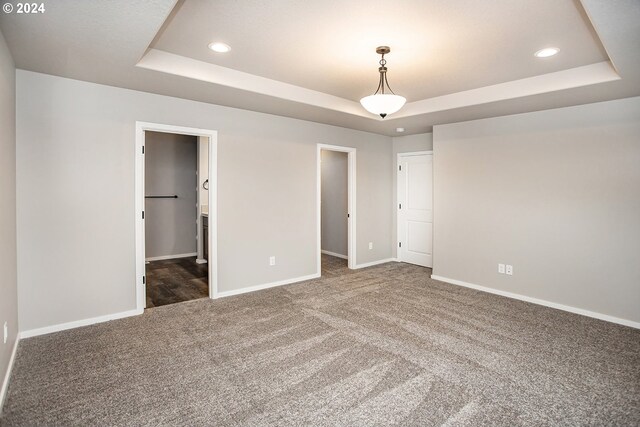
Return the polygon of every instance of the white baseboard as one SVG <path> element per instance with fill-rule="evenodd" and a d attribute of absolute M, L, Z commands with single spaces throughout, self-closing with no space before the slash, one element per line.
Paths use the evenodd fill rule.
<path fill-rule="evenodd" d="M 16 337 L 12 351 L 4 378 L 2 383 L 2 387 L 0 390 L 0 414 L 1 414 L 7 394 L 11 375 L 20 338 L 19 333 Z"/>
<path fill-rule="evenodd" d="M 362 264 L 358 264 L 353 268 L 355 269 L 359 269 L 373 266 L 390 262 L 398 261 L 397 260 L 396 258 L 386 258 L 388 259 L 384 259 L 370 262 Z"/>
<path fill-rule="evenodd" d="M 192 253 L 188 253 L 171 255 L 152 257 L 145 258 L 145 261 L 155 261 L 173 259 L 183 258 L 197 256 L 196 252 Z"/>
<path fill-rule="evenodd" d="M 510 292 L 495 289 L 458 280 L 435 275 L 431 275 L 432 279 L 485 292 L 494 294 L 539 305 L 553 308 L 573 313 L 630 327 L 640 329 L 640 322 L 636 322 L 587 310 L 561 304 Z"/>
<path fill-rule="evenodd" d="M 215 299 L 257 291 L 270 288 L 299 282 L 314 279 L 320 277 L 320 274 L 316 273 L 310 275 L 293 278 L 264 284 L 252 286 L 235 290 L 219 292 L 213 297 Z"/>
<path fill-rule="evenodd" d="M 133 309 L 135 310 L 132 310 L 91 318 L 54 325 L 20 332 L 19 335 L 20 339 L 28 338 L 51 333 L 75 328 L 109 321 L 142 314 L 144 310 Z"/>
<path fill-rule="evenodd" d="M 321 250 L 321 253 L 324 254 L 348 260 L 348 256 L 333 252 L 332 252 L 325 250 Z"/>
<path fill-rule="evenodd" d="M 206 264 L 208 261 L 206 259 L 202 258 L 203 259 L 196 259 L 196 263 L 199 264 Z"/>

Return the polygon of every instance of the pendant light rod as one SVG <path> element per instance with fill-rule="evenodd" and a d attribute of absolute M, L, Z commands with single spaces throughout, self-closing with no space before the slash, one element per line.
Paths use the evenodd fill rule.
<path fill-rule="evenodd" d="M 384 55 L 391 52 L 389 46 L 381 46 L 376 49 L 376 53 L 380 54 L 381 58 L 379 62 L 380 66 L 379 68 L 380 78 L 378 87 L 374 93 L 374 95 L 380 93 L 385 95 L 385 85 L 388 90 L 393 94 L 395 94 L 392 89 L 391 89 L 387 79 L 387 69 L 386 65 L 387 61 L 384 59 Z"/>
<path fill-rule="evenodd" d="M 389 46 L 379 46 L 376 50 L 377 54 L 381 55 L 379 71 L 379 83 L 377 88 L 373 95 L 362 98 L 360 102 L 366 110 L 374 114 L 380 115 L 383 119 L 389 114 L 396 112 L 403 106 L 406 101 L 404 97 L 396 95 L 388 83 L 387 74 L 386 59 L 383 57 L 390 52 Z"/>

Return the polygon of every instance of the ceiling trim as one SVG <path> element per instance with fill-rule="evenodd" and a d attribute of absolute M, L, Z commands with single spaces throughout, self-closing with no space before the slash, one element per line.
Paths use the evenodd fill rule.
<path fill-rule="evenodd" d="M 367 118 L 375 119 L 376 117 L 365 111 L 359 103 L 332 95 L 248 73 L 155 49 L 149 49 L 145 56 L 135 65 L 138 67 L 216 84 L 279 98 Z"/>
<path fill-rule="evenodd" d="M 368 113 L 358 102 L 294 85 L 240 71 L 156 49 L 149 49 L 143 58 L 137 63 L 137 67 L 166 73 L 283 99 L 378 121 L 383 121 L 380 117 Z M 597 63 L 541 75 L 421 100 L 406 104 L 402 110 L 387 119 L 398 119 L 511 99 L 608 82 L 621 79 L 609 60 Z"/>
<path fill-rule="evenodd" d="M 621 79 L 609 61 L 604 61 L 597 63 L 546 74 L 450 94 L 409 103 L 391 118 L 396 119 L 464 107 L 552 92 L 612 81 Z"/>

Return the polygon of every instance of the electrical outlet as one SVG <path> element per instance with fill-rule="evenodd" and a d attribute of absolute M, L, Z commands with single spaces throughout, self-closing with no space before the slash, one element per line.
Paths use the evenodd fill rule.
<path fill-rule="evenodd" d="M 373 248 L 373 242 L 369 242 L 368 248 L 370 249 L 368 250 L 372 250 Z"/>
<path fill-rule="evenodd" d="M 8 337 L 8 324 L 5 320 L 4 325 L 4 336 L 3 340 L 5 344 L 6 344 Z"/>
<path fill-rule="evenodd" d="M 275 256 L 271 256 L 269 259 L 269 265 L 271 266 L 275 266 L 276 264 L 276 260 Z"/>
<path fill-rule="evenodd" d="M 506 265 L 506 274 L 509 275 L 513 275 L 513 266 L 511 265 Z"/>
<path fill-rule="evenodd" d="M 503 274 L 505 274 L 505 264 L 498 264 L 498 273 Z"/>

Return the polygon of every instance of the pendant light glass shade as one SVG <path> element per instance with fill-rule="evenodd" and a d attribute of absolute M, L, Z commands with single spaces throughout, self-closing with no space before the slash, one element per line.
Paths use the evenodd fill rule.
<path fill-rule="evenodd" d="M 379 84 L 377 89 L 374 94 L 363 98 L 360 101 L 363 107 L 368 111 L 374 114 L 379 115 L 384 119 L 389 114 L 395 113 L 403 107 L 406 101 L 404 97 L 395 94 L 389 86 L 387 79 L 387 69 L 386 65 L 387 61 L 384 59 L 384 55 L 390 52 L 389 46 L 379 46 L 375 51 L 382 56 L 379 62 Z"/>
<path fill-rule="evenodd" d="M 404 106 L 406 99 L 401 96 L 393 94 L 376 94 L 367 96 L 361 99 L 360 102 L 365 109 L 370 112 L 377 115 L 385 115 L 392 114 L 400 110 Z"/>

